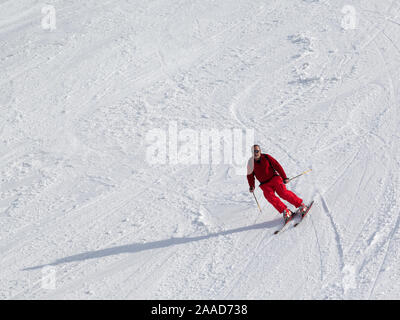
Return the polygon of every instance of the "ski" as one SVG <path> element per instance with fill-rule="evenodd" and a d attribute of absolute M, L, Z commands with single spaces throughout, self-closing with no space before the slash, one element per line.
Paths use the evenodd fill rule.
<path fill-rule="evenodd" d="M 275 235 L 284 231 L 287 229 L 288 229 L 289 223 L 299 212 L 299 210 L 298 208 L 293 214 L 290 220 L 283 225 L 282 228 L 275 231 L 274 234 Z M 296 222 L 293 226 L 294 227 L 296 227 L 304 218 L 307 214 L 311 208 L 314 202 L 314 199 L 308 206 L 308 207 L 307 211 L 303 214 L 302 215 L 300 221 Z"/>
<path fill-rule="evenodd" d="M 284 231 L 288 228 L 290 220 L 291 222 L 293 218 L 297 215 L 298 211 L 297 209 L 292 215 L 288 221 L 281 227 L 282 228 L 277 230 L 274 232 L 274 236 L 275 235 Z"/>
<path fill-rule="evenodd" d="M 311 208 L 314 202 L 314 199 L 308 206 L 308 208 L 305 213 L 302 214 L 300 221 L 298 221 L 298 222 L 294 224 L 294 227 L 298 226 L 307 214 Z"/>

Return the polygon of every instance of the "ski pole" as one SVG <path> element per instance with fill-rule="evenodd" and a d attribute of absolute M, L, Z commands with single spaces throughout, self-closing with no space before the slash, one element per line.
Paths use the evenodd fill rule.
<path fill-rule="evenodd" d="M 261 213 L 262 213 L 262 211 L 256 197 L 254 193 L 255 192 L 252 192 L 256 202 Z"/>
<path fill-rule="evenodd" d="M 302 175 L 303 175 L 313 170 L 311 169 L 308 170 L 294 177 L 290 178 L 288 182 L 301 176 Z"/>

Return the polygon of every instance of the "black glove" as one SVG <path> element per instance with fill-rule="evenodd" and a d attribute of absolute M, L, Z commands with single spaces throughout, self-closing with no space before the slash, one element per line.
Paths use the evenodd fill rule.
<path fill-rule="evenodd" d="M 287 178 L 283 180 L 283 183 L 286 184 L 289 182 L 289 179 Z"/>
<path fill-rule="evenodd" d="M 250 187 L 249 190 L 251 193 L 254 192 L 254 187 Z"/>

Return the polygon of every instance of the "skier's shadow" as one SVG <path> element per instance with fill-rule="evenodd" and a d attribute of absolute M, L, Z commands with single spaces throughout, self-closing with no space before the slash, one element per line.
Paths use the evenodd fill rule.
<path fill-rule="evenodd" d="M 87 252 L 59 259 L 49 264 L 30 267 L 23 269 L 23 271 L 33 270 L 48 266 L 53 266 L 68 263 L 98 258 L 126 253 L 134 253 L 149 250 L 168 247 L 191 242 L 204 240 L 216 237 L 252 230 L 259 229 L 267 229 L 275 227 L 281 224 L 281 219 L 274 220 L 244 227 L 237 228 L 201 236 L 190 237 L 174 238 L 146 243 L 135 243 L 127 245 L 117 246 L 105 249 Z"/>

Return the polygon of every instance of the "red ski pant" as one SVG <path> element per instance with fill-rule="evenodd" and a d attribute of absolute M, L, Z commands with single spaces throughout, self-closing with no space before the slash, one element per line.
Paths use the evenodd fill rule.
<path fill-rule="evenodd" d="M 267 201 L 271 203 L 275 207 L 277 211 L 281 213 L 288 207 L 275 195 L 275 191 L 278 195 L 278 196 L 287 201 L 296 207 L 296 208 L 300 206 L 303 200 L 291 191 L 287 190 L 282 178 L 279 176 L 274 176 L 270 181 L 260 186 Z"/>

